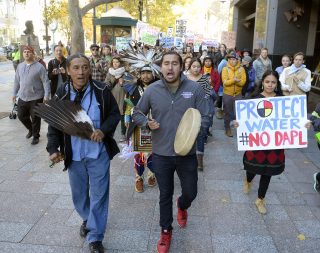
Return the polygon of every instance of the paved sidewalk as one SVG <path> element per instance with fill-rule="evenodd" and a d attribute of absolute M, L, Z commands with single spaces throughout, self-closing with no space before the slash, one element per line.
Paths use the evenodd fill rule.
<path fill-rule="evenodd" d="M 316 146 L 310 130 L 310 146 L 305 150 L 287 150 L 286 155 L 286 170 L 282 175 L 273 177 L 266 198 L 268 214 L 263 216 L 258 213 L 253 204 L 257 194 L 258 177 L 254 180 L 252 192 L 248 195 L 242 194 L 242 183 L 244 175 L 242 163 L 242 153 L 236 150 L 235 138 L 226 137 L 223 133 L 223 122 L 215 119 L 213 135 L 206 147 L 204 172 L 199 174 L 198 195 L 189 211 L 188 227 L 181 230 L 174 219 L 173 240 L 170 253 L 182 253 L 259 252 L 263 253 L 282 252 L 319 252 L 320 240 L 320 195 L 313 191 L 313 173 L 319 171 L 320 161 L 320 153 Z M 33 146 L 25 139 L 26 131 L 19 120 L 0 119 L 0 253 L 24 253 L 49 252 L 60 253 L 87 252 L 87 245 L 79 237 L 78 233 L 81 220 L 73 208 L 71 199 L 67 173 L 62 171 L 62 164 L 49 169 L 48 155 L 45 150 L 46 140 L 46 123 L 43 124 L 39 145 Z M 111 176 L 111 189 L 109 221 L 104 243 L 108 253 L 129 253 L 156 252 L 156 243 L 159 237 L 159 215 L 158 198 L 159 192 L 157 188 L 146 188 L 144 193 L 134 193 L 134 173 L 131 161 L 123 162 L 118 157 L 112 161 Z M 9 93 L 10 85 L 0 87 L 0 108 L 11 108 L 4 95 Z M 175 186 L 175 198 L 181 190 L 177 180 Z M 298 239 L 303 233 L 305 240 Z"/>

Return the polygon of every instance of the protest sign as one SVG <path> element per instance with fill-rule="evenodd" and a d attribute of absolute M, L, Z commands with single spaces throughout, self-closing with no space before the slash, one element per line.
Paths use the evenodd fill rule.
<path fill-rule="evenodd" d="M 174 40 L 174 46 L 178 49 L 182 50 L 183 48 L 183 39 L 178 37 L 175 37 Z"/>
<path fill-rule="evenodd" d="M 147 32 L 148 31 L 144 31 L 141 33 L 141 37 L 140 41 L 148 45 L 155 46 L 158 36 Z"/>
<path fill-rule="evenodd" d="M 223 31 L 221 35 L 221 43 L 224 43 L 227 47 L 228 48 L 235 48 L 236 42 L 236 32 L 232 31 Z"/>
<path fill-rule="evenodd" d="M 200 50 L 200 48 L 203 38 L 201 35 L 195 34 L 194 39 L 194 52 L 199 52 Z"/>
<path fill-rule="evenodd" d="M 138 21 L 136 29 L 137 29 L 138 36 L 138 40 L 143 43 L 148 45 L 155 46 L 160 31 L 159 28 L 151 26 L 149 24 L 142 22 Z"/>
<path fill-rule="evenodd" d="M 165 37 L 161 39 L 161 44 L 163 44 L 163 48 L 170 48 L 174 47 L 174 37 Z"/>
<path fill-rule="evenodd" d="M 217 40 L 211 39 L 204 39 L 202 43 L 202 46 L 204 46 L 204 45 L 208 47 L 213 47 L 218 48 L 219 46 L 219 42 Z"/>
<path fill-rule="evenodd" d="M 237 136 L 238 150 L 257 150 L 278 149 L 301 148 L 306 148 L 308 143 L 307 132 L 305 125 L 308 121 L 307 117 L 306 96 L 304 95 L 299 95 L 295 96 L 283 96 L 266 98 L 242 100 L 238 100 L 235 102 L 236 114 L 236 119 L 240 125 L 237 129 Z"/>
<path fill-rule="evenodd" d="M 129 43 L 131 42 L 131 38 L 129 37 L 116 37 L 116 47 L 117 51 L 120 51 L 124 49 L 128 49 L 129 47 Z"/>

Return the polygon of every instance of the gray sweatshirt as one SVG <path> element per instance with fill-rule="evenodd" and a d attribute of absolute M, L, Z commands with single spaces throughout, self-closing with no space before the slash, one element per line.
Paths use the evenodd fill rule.
<path fill-rule="evenodd" d="M 24 62 L 20 63 L 17 68 L 15 76 L 13 92 L 13 96 L 17 96 L 24 101 L 31 101 L 36 100 L 42 98 L 49 99 L 50 93 L 50 82 L 48 78 L 46 70 L 43 65 L 36 61 L 29 65 Z"/>
<path fill-rule="evenodd" d="M 175 94 L 172 94 L 164 80 L 160 80 L 148 86 L 148 87 L 143 94 L 136 107 L 134 107 L 132 117 L 134 122 L 141 127 L 145 127 L 147 124 L 147 118 L 140 113 L 139 111 L 146 115 L 149 111 L 151 109 L 152 116 L 160 125 L 159 129 L 153 130 L 152 133 L 152 149 L 153 153 L 164 156 L 178 156 L 174 151 L 174 140 L 178 126 L 183 115 L 188 108 L 194 108 L 200 111 L 202 118 L 201 126 L 209 127 L 209 105 L 204 91 L 200 85 L 193 81 L 189 80 L 183 75 L 181 75 L 181 82 L 179 87 Z M 194 146 L 189 154 L 195 154 L 195 144 Z"/>

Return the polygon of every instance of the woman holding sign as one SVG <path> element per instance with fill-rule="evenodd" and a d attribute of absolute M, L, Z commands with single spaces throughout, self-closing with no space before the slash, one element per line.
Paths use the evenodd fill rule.
<path fill-rule="evenodd" d="M 258 197 L 255 202 L 255 204 L 260 214 L 265 214 L 267 212 L 264 199 L 272 176 L 281 174 L 284 170 L 285 166 L 285 158 L 284 149 L 270 149 L 268 150 L 257 150 L 255 151 L 247 150 L 244 155 L 243 160 L 244 168 L 246 171 L 246 177 L 243 189 L 244 193 L 249 193 L 251 186 L 253 178 L 257 175 L 261 175 L 259 184 L 258 193 Z M 251 97 L 252 98 L 270 98 L 283 95 L 281 89 L 281 84 L 279 80 L 279 76 L 277 72 L 272 70 L 268 70 L 263 74 L 261 83 Z M 238 127 L 239 123 L 235 121 L 233 126 Z M 307 123 L 305 127 L 310 129 L 310 123 Z"/>
<path fill-rule="evenodd" d="M 244 168 L 246 171 L 246 177 L 243 189 L 244 193 L 249 193 L 251 186 L 253 178 L 257 175 L 261 175 L 260 180 L 258 192 L 258 197 L 255 202 L 256 206 L 260 214 L 266 214 L 265 200 L 264 199 L 272 176 L 281 174 L 284 170 L 285 166 L 285 160 L 284 149 L 278 149 L 274 150 L 268 150 L 250 151 L 246 151 L 243 158 Z M 266 98 L 278 96 L 279 91 L 282 96 L 281 85 L 277 71 L 267 70 L 262 77 L 261 83 L 258 87 L 256 92 L 253 94 L 251 98 Z M 233 126 L 237 127 L 240 125 L 236 121 Z"/>

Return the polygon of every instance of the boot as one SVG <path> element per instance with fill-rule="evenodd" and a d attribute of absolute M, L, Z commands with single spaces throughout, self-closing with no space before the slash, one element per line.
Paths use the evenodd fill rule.
<path fill-rule="evenodd" d="M 216 113 L 215 114 L 217 119 L 223 119 L 223 113 L 222 108 L 216 108 Z"/>
<path fill-rule="evenodd" d="M 203 171 L 203 156 L 205 155 L 201 154 L 197 154 L 198 168 L 199 171 Z"/>
<path fill-rule="evenodd" d="M 229 137 L 233 137 L 233 134 L 231 129 L 230 128 L 225 130 L 225 135 Z"/>
<path fill-rule="evenodd" d="M 250 192 L 251 188 L 252 182 L 248 182 L 245 178 L 243 189 L 243 191 L 246 195 L 247 194 Z"/>
<path fill-rule="evenodd" d="M 255 204 L 259 212 L 259 213 L 264 214 L 268 213 L 267 212 L 264 199 L 257 198 L 255 202 Z"/>

